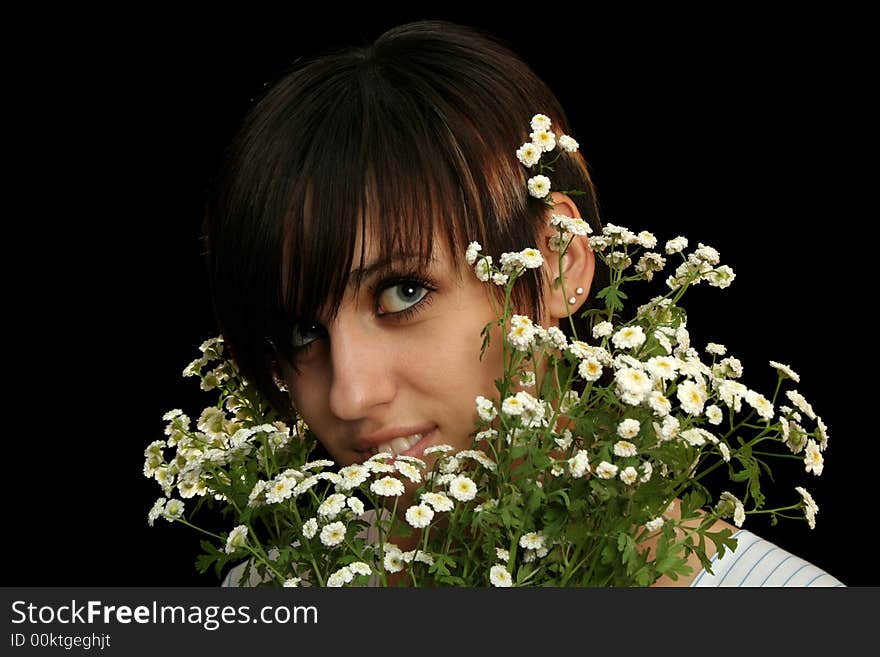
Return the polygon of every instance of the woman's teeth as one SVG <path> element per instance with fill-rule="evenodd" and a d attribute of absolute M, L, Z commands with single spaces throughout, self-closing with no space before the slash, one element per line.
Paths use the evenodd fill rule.
<path fill-rule="evenodd" d="M 406 437 L 399 437 L 395 438 L 389 442 L 374 447 L 371 451 L 373 454 L 382 453 L 387 453 L 395 455 L 401 454 L 409 449 L 422 439 L 422 434 L 417 433 Z"/>

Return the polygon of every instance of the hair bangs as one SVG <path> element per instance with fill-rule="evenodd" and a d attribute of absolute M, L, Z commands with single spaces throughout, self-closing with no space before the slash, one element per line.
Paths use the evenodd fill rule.
<path fill-rule="evenodd" d="M 462 259 L 469 240 L 492 240 L 494 218 L 503 218 L 509 227 L 522 215 L 524 178 L 520 187 L 510 180 L 518 172 L 491 143 L 479 138 L 477 129 L 465 116 L 456 117 L 457 132 L 447 123 L 448 117 L 417 101 L 417 95 L 391 87 L 341 103 L 316 129 L 310 150 L 301 168 L 311 174 L 293 198 L 285 229 L 283 308 L 291 330 L 294 322 L 333 320 L 350 285 L 357 289 L 361 281 L 350 273 L 373 261 L 410 260 L 425 269 L 432 256 L 435 238 L 443 239 L 454 260 Z M 523 238 L 531 229 L 523 226 Z"/>

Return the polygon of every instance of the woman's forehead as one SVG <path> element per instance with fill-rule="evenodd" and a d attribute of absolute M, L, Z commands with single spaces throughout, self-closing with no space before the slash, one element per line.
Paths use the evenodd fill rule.
<path fill-rule="evenodd" d="M 436 269 L 459 271 L 465 257 L 456 258 L 450 249 L 448 237 L 439 230 L 435 230 L 430 240 L 426 240 L 420 235 L 414 235 L 408 242 L 403 235 L 399 241 L 403 244 L 391 244 L 383 242 L 383 234 L 374 222 L 367 222 L 365 235 L 362 229 L 358 229 L 354 247 L 352 263 L 349 274 L 351 278 L 350 283 L 370 273 L 388 269 L 396 265 L 427 266 Z M 363 260 L 361 263 L 361 252 L 363 248 Z"/>

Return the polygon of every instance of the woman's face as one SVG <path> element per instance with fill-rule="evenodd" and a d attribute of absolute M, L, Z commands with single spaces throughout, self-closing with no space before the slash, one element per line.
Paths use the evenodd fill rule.
<path fill-rule="evenodd" d="M 368 273 L 357 288 L 350 286 L 335 318 L 329 322 L 319 316 L 317 325 L 299 328 L 293 340 L 304 347 L 294 358 L 299 373 L 286 366 L 282 372 L 294 406 L 333 458 L 341 466 L 363 461 L 381 451 L 422 457 L 425 447 L 446 443 L 458 450 L 471 447 L 476 416 L 475 396 L 496 396 L 495 379 L 502 375 L 502 346 L 497 327 L 493 329 L 492 339 L 481 361 L 482 328 L 495 318 L 488 285 L 479 281 L 465 262 L 463 253 L 454 258 L 442 239 L 434 239 L 433 260 L 426 271 L 409 262 L 396 262 L 376 273 Z M 366 272 L 375 264 L 377 250 L 368 236 L 364 263 Z"/>

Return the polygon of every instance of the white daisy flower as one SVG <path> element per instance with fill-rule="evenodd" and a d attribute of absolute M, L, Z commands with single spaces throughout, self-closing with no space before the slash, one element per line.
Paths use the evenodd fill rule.
<path fill-rule="evenodd" d="M 658 391 L 652 391 L 648 397 L 648 404 L 657 416 L 664 417 L 671 413 L 672 407 L 671 401 L 664 395 Z"/>
<path fill-rule="evenodd" d="M 166 498 L 162 497 L 163 498 L 158 498 L 151 509 L 148 514 L 148 525 L 152 527 L 154 524 L 155 520 L 159 518 L 163 513 L 165 508 Z"/>
<path fill-rule="evenodd" d="M 817 416 L 816 420 L 817 424 L 817 430 L 818 436 L 820 440 L 819 445 L 820 450 L 824 451 L 827 446 L 828 438 L 828 432 L 827 427 L 823 421 L 822 418 Z"/>
<path fill-rule="evenodd" d="M 627 466 L 624 470 L 620 472 L 619 477 L 626 485 L 631 485 L 637 481 L 638 477 L 638 473 L 636 469 L 632 466 Z"/>
<path fill-rule="evenodd" d="M 383 562 L 385 570 L 390 573 L 396 573 L 401 571 L 405 564 L 403 557 L 403 552 L 397 546 L 392 543 L 385 543 L 385 553 Z"/>
<path fill-rule="evenodd" d="M 628 418 L 619 423 L 617 429 L 617 433 L 621 438 L 628 439 L 634 438 L 639 433 L 641 426 L 638 420 Z"/>
<path fill-rule="evenodd" d="M 704 435 L 697 428 L 692 428 L 685 431 L 681 432 L 680 437 L 692 446 L 699 446 L 704 445 L 706 441 Z"/>
<path fill-rule="evenodd" d="M 507 274 L 495 272 L 491 276 L 492 283 L 498 286 L 504 286 L 508 282 L 509 278 Z"/>
<path fill-rule="evenodd" d="M 736 412 L 740 412 L 741 408 L 741 402 L 743 398 L 748 393 L 748 389 L 741 383 L 735 381 L 723 380 L 717 387 L 719 395 L 725 404 Z"/>
<path fill-rule="evenodd" d="M 551 120 L 548 116 L 544 114 L 538 113 L 533 116 L 530 122 L 530 126 L 533 131 L 542 130 L 549 130 L 552 124 Z"/>
<path fill-rule="evenodd" d="M 819 508 L 808 491 L 802 487 L 796 487 L 796 491 L 801 495 L 804 501 L 805 507 L 804 509 L 806 518 L 811 529 L 815 529 L 815 517 L 819 510 Z"/>
<path fill-rule="evenodd" d="M 559 137 L 558 142 L 559 146 L 566 152 L 574 152 L 579 149 L 579 145 L 577 141 L 567 134 L 564 134 Z"/>
<path fill-rule="evenodd" d="M 581 217 L 573 217 L 565 215 L 555 214 L 551 216 L 550 225 L 562 230 L 562 242 L 559 250 L 568 243 L 573 236 L 580 236 L 584 237 L 588 236 L 593 232 L 590 224 Z"/>
<path fill-rule="evenodd" d="M 610 479 L 614 478 L 617 474 L 619 467 L 606 461 L 602 461 L 596 468 L 596 474 L 601 478 L 606 479 Z"/>
<path fill-rule="evenodd" d="M 704 404 L 706 400 L 705 391 L 693 381 L 685 381 L 677 389 L 676 394 L 681 404 L 683 410 L 691 415 L 698 416 L 702 414 Z"/>
<path fill-rule="evenodd" d="M 541 267 L 544 262 L 543 256 L 539 250 L 534 248 L 527 248 L 520 251 L 520 258 L 524 267 L 528 269 L 533 269 Z"/>
<path fill-rule="evenodd" d="M 785 394 L 795 406 L 812 420 L 816 420 L 816 415 L 811 406 L 803 396 L 797 390 L 788 390 Z"/>
<path fill-rule="evenodd" d="M 340 476 L 340 481 L 337 485 L 337 489 L 346 491 L 351 490 L 359 486 L 366 481 L 370 474 L 369 468 L 360 464 L 353 464 L 355 465 L 346 466 L 340 469 L 338 473 Z"/>
<path fill-rule="evenodd" d="M 671 415 L 665 417 L 661 426 L 658 432 L 663 440 L 671 440 L 679 434 L 680 428 L 680 422 L 675 416 Z"/>
<path fill-rule="evenodd" d="M 420 550 L 413 550 L 402 553 L 402 558 L 405 563 L 420 562 L 424 563 L 428 565 L 433 565 L 434 561 L 432 556 Z"/>
<path fill-rule="evenodd" d="M 654 252 L 650 252 L 645 254 L 641 257 L 636 265 L 636 271 L 644 275 L 647 281 L 652 281 L 655 272 L 662 271 L 666 264 L 666 260 L 660 255 Z"/>
<path fill-rule="evenodd" d="M 771 360 L 769 362 L 770 366 L 778 370 L 781 375 L 788 378 L 792 379 L 796 382 L 800 382 L 800 376 L 789 367 L 788 365 Z"/>
<path fill-rule="evenodd" d="M 460 475 L 453 478 L 449 484 L 449 494 L 456 499 L 463 502 L 470 501 L 476 496 L 477 490 L 476 485 L 468 476 Z"/>
<path fill-rule="evenodd" d="M 234 553 L 238 549 L 246 546 L 248 534 L 248 529 L 246 525 L 238 525 L 229 533 L 224 551 L 228 554 Z"/>
<path fill-rule="evenodd" d="M 478 279 L 483 282 L 487 282 L 491 276 L 492 256 L 486 256 L 477 261 L 475 267 L 475 274 Z"/>
<path fill-rule="evenodd" d="M 539 175 L 533 177 L 528 180 L 528 188 L 530 195 L 536 198 L 544 198 L 549 194 L 551 185 L 550 179 L 543 175 Z"/>
<path fill-rule="evenodd" d="M 521 351 L 527 351 L 533 347 L 535 343 L 535 326 L 528 317 L 520 315 L 513 315 L 510 322 L 511 327 L 508 335 L 508 339 L 515 348 Z"/>
<path fill-rule="evenodd" d="M 720 261 L 720 255 L 718 251 L 712 247 L 699 243 L 697 249 L 688 258 L 713 265 L 717 265 Z"/>
<path fill-rule="evenodd" d="M 594 349 L 591 345 L 579 340 L 572 340 L 568 347 L 569 352 L 579 359 L 589 358 L 594 356 Z"/>
<path fill-rule="evenodd" d="M 498 560 L 507 563 L 509 560 L 509 552 L 501 548 L 496 548 L 496 556 Z"/>
<path fill-rule="evenodd" d="M 621 398 L 626 403 L 633 405 L 638 405 L 651 392 L 653 385 L 652 379 L 647 373 L 635 368 L 624 367 L 618 370 L 615 374 L 615 380 L 618 386 Z"/>
<path fill-rule="evenodd" d="M 680 236 L 668 241 L 665 246 L 665 250 L 667 254 L 671 254 L 678 253 L 682 252 L 688 245 L 688 239 L 682 236 Z"/>
<path fill-rule="evenodd" d="M 411 505 L 407 510 L 405 516 L 408 523 L 413 527 L 419 529 L 426 527 L 429 525 L 434 516 L 434 510 L 426 504 Z"/>
<path fill-rule="evenodd" d="M 572 433 L 570 429 L 564 429 L 561 435 L 554 439 L 555 444 L 562 450 L 567 450 L 571 444 L 573 439 Z"/>
<path fill-rule="evenodd" d="M 445 512 L 450 511 L 454 508 L 454 504 L 445 493 L 441 492 L 437 493 L 433 492 L 426 492 L 421 495 L 422 502 L 430 505 L 436 512 Z"/>
<path fill-rule="evenodd" d="M 351 563 L 347 566 L 352 573 L 357 576 L 369 576 L 372 571 L 369 565 L 361 561 L 356 561 Z"/>
<path fill-rule="evenodd" d="M 646 483 L 651 479 L 653 472 L 653 467 L 650 461 L 645 461 L 640 467 L 642 474 L 639 480 L 642 483 Z"/>
<path fill-rule="evenodd" d="M 717 446 L 722 457 L 725 462 L 729 462 L 731 455 L 728 447 L 724 442 L 719 442 Z"/>
<path fill-rule="evenodd" d="M 413 465 L 422 470 L 426 469 L 427 465 L 422 459 L 413 456 L 407 455 L 398 455 L 395 457 L 395 461 L 403 463 L 408 463 Z"/>
<path fill-rule="evenodd" d="M 657 531 L 663 525 L 665 521 L 664 517 L 660 516 L 645 523 L 645 527 L 652 532 Z"/>
<path fill-rule="evenodd" d="M 588 456 L 588 452 L 585 450 L 578 450 L 573 457 L 568 460 L 569 471 L 574 478 L 578 478 L 582 477 L 590 471 Z"/>
<path fill-rule="evenodd" d="M 292 493 L 297 497 L 319 483 L 320 479 L 316 476 L 309 476 L 297 484 Z M 293 483 L 296 481 L 292 478 L 283 478 L 287 481 Z M 267 493 L 267 501 L 269 501 L 269 493 Z M 276 501 L 282 501 L 280 498 Z"/>
<path fill-rule="evenodd" d="M 545 152 L 550 152 L 556 148 L 556 136 L 552 131 L 546 130 L 534 130 L 529 136 L 532 141 Z"/>
<path fill-rule="evenodd" d="M 471 241 L 466 250 L 465 258 L 469 266 L 473 266 L 476 261 L 478 254 L 482 249 L 482 247 L 477 241 Z"/>
<path fill-rule="evenodd" d="M 418 468 L 408 462 L 396 459 L 393 466 L 403 475 L 413 483 L 420 483 L 422 479 Z"/>
<path fill-rule="evenodd" d="M 336 493 L 331 495 L 321 503 L 317 510 L 318 516 L 327 519 L 333 519 L 345 508 L 346 496 L 340 493 Z"/>
<path fill-rule="evenodd" d="M 162 416 L 162 420 L 168 422 L 179 416 L 183 416 L 183 411 L 180 409 L 172 409 L 166 413 Z"/>
<path fill-rule="evenodd" d="M 197 426 L 198 430 L 204 432 L 210 436 L 224 433 L 224 422 L 226 418 L 224 412 L 220 409 L 216 407 L 209 407 L 204 409 L 197 422 Z"/>
<path fill-rule="evenodd" d="M 738 503 L 735 508 L 733 518 L 735 526 L 742 527 L 745 519 L 745 512 L 742 503 Z"/>
<path fill-rule="evenodd" d="M 613 333 L 613 326 L 610 322 L 606 321 L 602 321 L 597 324 L 593 327 L 592 333 L 594 338 L 598 339 L 609 336 Z"/>
<path fill-rule="evenodd" d="M 578 366 L 578 374 L 586 381 L 595 381 L 602 377 L 603 370 L 601 364 L 594 358 L 590 357 L 580 362 Z"/>
<path fill-rule="evenodd" d="M 624 270 L 632 265 L 632 260 L 625 252 L 619 251 L 614 251 L 608 254 L 608 265 L 612 268 L 620 270 Z"/>
<path fill-rule="evenodd" d="M 520 399 L 515 396 L 507 397 L 502 404 L 502 411 L 506 416 L 511 417 L 522 415 L 524 408 L 524 406 Z"/>
<path fill-rule="evenodd" d="M 618 440 L 613 447 L 613 451 L 616 456 L 623 457 L 632 457 L 637 455 L 637 449 L 634 444 L 626 440 Z"/>
<path fill-rule="evenodd" d="M 164 510 L 162 514 L 166 520 L 171 521 L 181 518 L 184 510 L 184 505 L 183 501 L 176 499 L 171 499 L 166 502 Z"/>
<path fill-rule="evenodd" d="M 596 253 L 602 253 L 610 246 L 611 242 L 609 239 L 603 236 L 594 235 L 589 238 L 588 242 L 591 249 Z"/>
<path fill-rule="evenodd" d="M 521 261 L 521 256 L 520 252 L 506 252 L 501 255 L 499 261 L 500 267 L 502 272 L 508 274 L 520 274 L 524 270 L 524 266 Z"/>
<path fill-rule="evenodd" d="M 374 493 L 381 496 L 395 497 L 404 494 L 404 486 L 402 482 L 395 478 L 386 476 L 371 483 L 370 490 Z"/>
<path fill-rule="evenodd" d="M 710 423 L 710 424 L 714 425 L 718 425 L 722 422 L 723 418 L 723 414 L 721 410 L 718 406 L 713 404 L 709 406 L 705 409 L 705 415 Z"/>
<path fill-rule="evenodd" d="M 745 517 L 745 513 L 743 503 L 731 493 L 725 491 L 720 495 L 719 505 L 722 515 L 729 515 L 730 511 L 730 506 L 732 506 L 734 524 L 738 527 L 742 527 Z"/>
<path fill-rule="evenodd" d="M 494 429 L 487 429 L 477 433 L 474 438 L 476 443 L 488 442 L 492 441 L 497 438 L 498 432 Z"/>
<path fill-rule="evenodd" d="M 365 507 L 363 503 L 359 498 L 355 497 L 350 497 L 346 499 L 346 504 L 350 510 L 354 513 L 355 516 L 362 516 L 365 512 Z"/>
<path fill-rule="evenodd" d="M 542 534 L 538 532 L 529 532 L 520 537 L 519 546 L 525 549 L 530 549 L 537 550 L 545 545 L 545 540 Z"/>
<path fill-rule="evenodd" d="M 544 149 L 533 142 L 528 142 L 523 144 L 516 152 L 516 156 L 523 165 L 530 168 L 539 162 Z"/>
<path fill-rule="evenodd" d="M 327 579 L 326 583 L 327 587 L 341 587 L 346 584 L 350 583 L 353 579 L 353 574 L 347 566 L 344 566 L 330 575 Z"/>
<path fill-rule="evenodd" d="M 636 239 L 639 245 L 646 249 L 653 249 L 657 244 L 657 238 L 653 234 L 648 231 L 643 230 L 637 234 Z"/>
<path fill-rule="evenodd" d="M 813 439 L 808 439 L 804 458 L 805 462 L 805 467 L 807 472 L 812 472 L 817 476 L 822 474 L 824 464 L 824 460 L 818 444 Z"/>
<path fill-rule="evenodd" d="M 547 328 L 547 333 L 548 341 L 556 348 L 561 350 L 566 348 L 568 344 L 567 336 L 557 327 L 553 326 Z"/>
<path fill-rule="evenodd" d="M 710 286 L 725 289 L 731 285 L 736 276 L 732 268 L 727 265 L 723 265 L 706 274 L 705 277 Z"/>
<path fill-rule="evenodd" d="M 460 459 L 473 459 L 489 470 L 493 471 L 497 468 L 497 464 L 493 461 L 480 449 L 469 449 L 460 451 L 456 456 Z"/>
<path fill-rule="evenodd" d="M 631 349 L 636 348 L 644 344 L 646 337 L 644 331 L 641 326 L 628 326 L 622 328 L 615 333 L 612 338 L 612 342 L 618 349 Z"/>
<path fill-rule="evenodd" d="M 456 473 L 461 469 L 461 465 L 457 454 L 454 456 L 443 457 L 440 463 L 439 470 L 444 473 L 450 474 L 451 473 Z"/>
<path fill-rule="evenodd" d="M 772 419 L 774 415 L 774 409 L 772 403 L 763 395 L 750 390 L 746 395 L 746 401 L 757 411 L 760 416 L 766 420 Z"/>
<path fill-rule="evenodd" d="M 322 528 L 320 535 L 320 539 L 323 545 L 330 547 L 338 545 L 344 541 L 346 532 L 345 525 L 341 522 L 337 521 L 329 524 Z"/>
<path fill-rule="evenodd" d="M 429 455 L 435 453 L 446 453 L 454 450 L 453 446 L 446 444 L 441 444 L 437 445 L 431 446 L 424 450 L 423 455 Z"/>
<path fill-rule="evenodd" d="M 512 578 L 506 567 L 503 565 L 497 564 L 499 565 L 492 566 L 490 570 L 490 583 L 496 587 L 511 587 L 513 583 Z"/>

